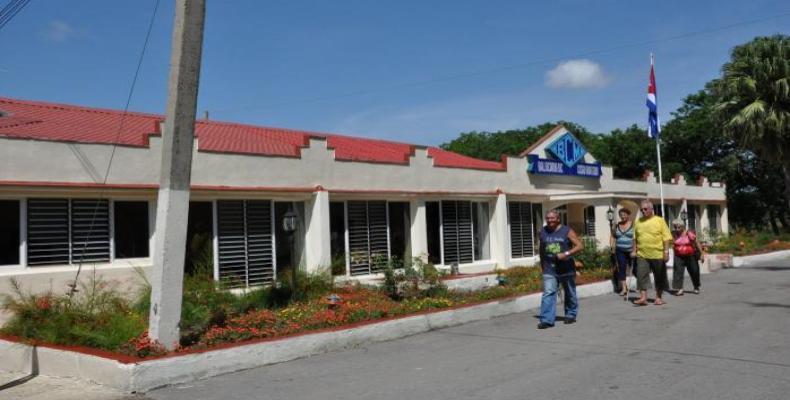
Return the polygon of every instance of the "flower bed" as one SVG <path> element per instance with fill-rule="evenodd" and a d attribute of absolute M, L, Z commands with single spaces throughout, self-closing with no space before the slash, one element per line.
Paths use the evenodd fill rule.
<path fill-rule="evenodd" d="M 536 267 L 518 267 L 501 272 L 503 285 L 473 292 L 455 292 L 444 289 L 437 278 L 423 288 L 424 281 L 417 279 L 404 281 L 411 287 L 407 297 L 395 296 L 384 287 L 374 288 L 357 285 L 336 288 L 315 278 L 301 277 L 301 284 L 294 279 L 285 286 L 281 285 L 239 296 L 231 295 L 214 284 L 206 285 L 205 277 L 185 279 L 181 345 L 176 351 L 190 351 L 259 339 L 282 337 L 313 331 L 481 303 L 535 292 L 541 289 L 541 271 Z M 0 333 L 33 342 L 86 347 L 105 350 L 142 359 L 167 354 L 159 344 L 150 340 L 145 329 L 147 318 L 147 291 L 143 291 L 136 300 L 127 300 L 110 285 L 93 283 L 73 299 L 52 294 L 28 295 L 19 290 L 15 299 L 5 299 L 4 307 L 14 315 Z M 580 284 L 609 279 L 609 269 L 587 269 L 576 278 Z M 332 301 L 326 298 L 330 292 L 338 297 Z"/>
<path fill-rule="evenodd" d="M 738 256 L 761 254 L 775 251 L 790 250 L 790 234 L 786 234 L 776 235 L 770 232 L 756 232 L 740 230 L 734 232 L 727 236 L 716 238 L 714 243 L 710 248 L 710 252 L 721 253 L 729 253 Z"/>

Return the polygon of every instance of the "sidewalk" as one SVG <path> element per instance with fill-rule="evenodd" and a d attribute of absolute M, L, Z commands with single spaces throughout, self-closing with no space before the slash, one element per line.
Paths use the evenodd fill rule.
<path fill-rule="evenodd" d="M 0 391 L 0 399 L 5 400 L 126 400 L 143 400 L 142 396 L 128 395 L 105 387 L 63 378 L 56 378 L 44 376 L 37 376 L 22 384 Z M 17 379 L 24 378 L 24 374 L 14 374 L 0 371 L 0 385 L 4 385 Z"/>

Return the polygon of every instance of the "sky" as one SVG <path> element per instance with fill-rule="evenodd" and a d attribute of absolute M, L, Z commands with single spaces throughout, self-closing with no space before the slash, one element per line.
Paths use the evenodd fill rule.
<path fill-rule="evenodd" d="M 748 1 L 568 1 L 365 0 L 309 1 L 208 0 L 198 106 L 200 118 L 207 110 L 211 119 L 259 125 L 372 137 L 433 146 L 452 140 L 462 132 L 516 129 L 551 121 L 570 120 L 601 134 L 636 123 L 645 128 L 647 119 L 645 100 L 651 51 L 655 56 L 660 119 L 667 122 L 686 96 L 703 88 L 705 83 L 717 77 L 732 48 L 760 35 L 790 34 L 790 5 L 785 1 L 752 0 Z M 125 106 L 156 0 L 34 0 L 0 31 L 0 96 L 117 109 Z M 165 114 L 174 0 L 160 0 L 129 110 Z"/>

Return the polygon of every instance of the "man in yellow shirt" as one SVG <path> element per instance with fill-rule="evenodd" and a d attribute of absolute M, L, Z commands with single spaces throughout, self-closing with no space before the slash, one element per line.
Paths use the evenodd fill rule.
<path fill-rule="evenodd" d="M 662 292 L 669 290 L 667 275 L 666 264 L 669 257 L 669 249 L 672 242 L 672 236 L 664 219 L 654 214 L 653 203 L 649 200 L 643 200 L 640 206 L 643 216 L 634 222 L 634 245 L 632 256 L 637 257 L 637 288 L 640 293 L 640 298 L 633 303 L 636 305 L 643 306 L 648 304 L 647 297 L 647 290 L 650 285 L 650 273 L 652 272 L 654 277 L 656 296 L 655 305 L 663 305 Z"/>

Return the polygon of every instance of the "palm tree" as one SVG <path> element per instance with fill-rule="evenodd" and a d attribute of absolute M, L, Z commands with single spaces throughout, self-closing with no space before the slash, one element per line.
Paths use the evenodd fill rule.
<path fill-rule="evenodd" d="M 730 135 L 743 147 L 753 151 L 763 159 L 781 169 L 785 185 L 784 192 L 786 201 L 790 206 L 790 37 L 783 35 L 775 35 L 770 37 L 758 37 L 748 43 L 735 47 L 731 53 L 731 60 L 722 67 L 722 77 L 712 82 L 713 93 L 719 97 L 714 109 L 723 126 L 725 133 Z"/>

